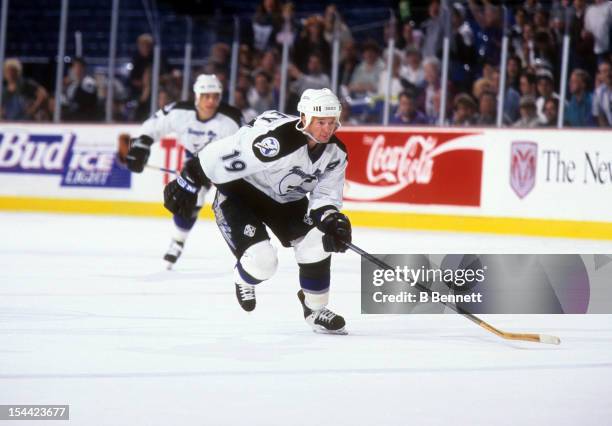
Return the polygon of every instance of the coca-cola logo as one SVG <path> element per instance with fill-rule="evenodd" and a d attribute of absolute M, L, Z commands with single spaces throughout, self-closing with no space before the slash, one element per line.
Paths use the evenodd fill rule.
<path fill-rule="evenodd" d="M 401 184 L 403 188 L 413 183 L 426 184 L 431 181 L 433 170 L 433 158 L 432 154 L 437 142 L 436 138 L 430 136 L 412 135 L 405 141 L 404 145 L 396 146 L 385 146 L 385 139 L 384 135 L 378 135 L 373 141 L 367 160 L 366 173 L 368 181 L 374 183 L 382 181 L 392 184 Z M 365 143 L 370 142 L 366 138 Z"/>
<path fill-rule="evenodd" d="M 350 159 L 345 184 L 344 195 L 347 200 L 358 201 L 378 201 L 460 205 L 479 205 L 482 167 L 482 156 L 484 139 L 479 133 L 459 132 L 439 132 L 435 131 L 415 132 L 384 131 L 372 133 L 347 132 L 342 137 L 348 140 L 350 148 Z"/>

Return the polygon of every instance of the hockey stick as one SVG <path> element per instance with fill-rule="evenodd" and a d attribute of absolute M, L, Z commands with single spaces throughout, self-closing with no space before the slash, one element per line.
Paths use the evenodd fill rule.
<path fill-rule="evenodd" d="M 490 332 L 502 338 L 510 340 L 518 340 L 552 344 L 559 345 L 561 340 L 555 336 L 542 334 L 522 333 L 517 333 L 507 332 L 494 327 L 485 321 L 479 318 L 475 315 L 456 305 L 449 302 L 439 301 L 445 306 L 460 314 L 466 318 Z M 394 270 L 394 268 L 365 251 L 351 243 L 345 243 L 348 248 L 371 262 L 384 269 Z M 415 285 L 419 290 L 427 292 L 431 297 L 432 291 L 417 281 Z"/>
<path fill-rule="evenodd" d="M 154 165 L 146 164 L 145 167 L 147 168 L 156 170 L 177 175 L 179 174 L 179 171 L 165 168 Z"/>

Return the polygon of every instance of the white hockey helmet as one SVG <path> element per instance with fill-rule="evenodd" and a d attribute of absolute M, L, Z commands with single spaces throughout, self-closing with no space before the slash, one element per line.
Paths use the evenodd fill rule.
<path fill-rule="evenodd" d="M 297 106 L 297 110 L 301 113 L 305 115 L 305 123 L 302 127 L 305 128 L 311 123 L 313 117 L 335 117 L 338 128 L 340 125 L 341 104 L 336 95 L 329 89 L 326 88 L 322 89 L 308 89 L 304 91 Z"/>
<path fill-rule="evenodd" d="M 222 85 L 219 79 L 213 74 L 200 74 L 197 78 L 194 84 L 193 89 L 195 95 L 197 100 L 201 94 L 208 93 L 218 93 L 221 95 L 223 91 Z"/>

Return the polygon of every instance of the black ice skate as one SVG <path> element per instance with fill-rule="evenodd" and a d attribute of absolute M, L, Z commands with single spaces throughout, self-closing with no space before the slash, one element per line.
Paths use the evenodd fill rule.
<path fill-rule="evenodd" d="M 326 308 L 315 311 L 312 310 L 305 305 L 305 295 L 301 289 L 297 294 L 304 311 L 304 317 L 306 321 L 313 329 L 313 331 L 322 333 L 346 335 L 348 333 L 345 328 L 345 321 L 343 317 Z"/>
<path fill-rule="evenodd" d="M 250 312 L 254 310 L 256 305 L 255 289 L 255 285 L 243 284 L 235 284 L 237 298 L 240 305 L 245 311 Z"/>
<path fill-rule="evenodd" d="M 173 239 L 163 259 L 167 262 L 167 269 L 172 269 L 172 267 L 180 256 L 182 252 L 184 246 L 184 242 L 178 241 Z"/>

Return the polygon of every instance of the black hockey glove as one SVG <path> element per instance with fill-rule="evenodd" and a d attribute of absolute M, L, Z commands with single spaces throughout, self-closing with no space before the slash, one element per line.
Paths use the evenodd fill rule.
<path fill-rule="evenodd" d="M 187 219 L 191 218 L 196 208 L 198 193 L 202 186 L 208 186 L 210 182 L 206 176 L 197 157 L 186 162 L 180 176 L 166 185 L 164 191 L 164 206 L 171 212 Z"/>
<path fill-rule="evenodd" d="M 350 243 L 352 240 L 352 234 L 351 225 L 348 217 L 340 212 L 334 212 L 329 214 L 322 219 L 317 227 L 325 234 L 323 237 L 323 247 L 326 252 L 344 252 L 348 249 L 345 243 Z"/>
<path fill-rule="evenodd" d="M 130 141 L 130 147 L 126 157 L 126 161 L 128 169 L 133 172 L 140 173 L 144 170 L 145 165 L 146 165 L 150 155 L 150 146 L 154 143 L 153 139 L 145 135 L 141 135 L 141 136 Z"/>

